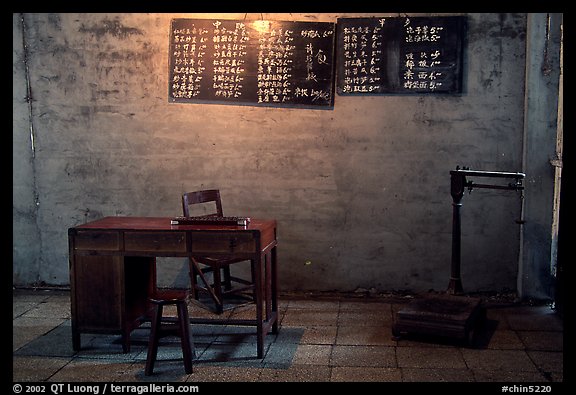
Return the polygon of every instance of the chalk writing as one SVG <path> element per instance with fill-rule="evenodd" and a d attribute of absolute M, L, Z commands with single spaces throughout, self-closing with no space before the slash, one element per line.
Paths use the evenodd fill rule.
<path fill-rule="evenodd" d="M 208 36 L 208 30 L 204 29 L 188 28 L 174 29 L 172 33 L 173 40 L 172 44 L 172 55 L 174 60 L 172 71 L 172 91 L 173 97 L 184 98 L 192 98 L 198 96 L 201 88 L 201 84 L 203 77 L 203 73 L 206 67 L 205 60 Z"/>
<path fill-rule="evenodd" d="M 402 54 L 405 61 L 404 65 L 401 69 L 403 84 L 403 88 L 408 90 L 429 91 L 435 91 L 443 88 L 444 80 L 449 77 L 444 69 L 442 52 L 443 50 L 443 38 L 441 34 L 444 30 L 443 26 L 428 25 L 428 20 L 419 24 L 415 24 L 410 18 L 406 18 L 403 26 L 405 29 L 404 40 L 405 44 L 402 48 Z M 417 44 L 426 43 L 425 48 Z"/>
<path fill-rule="evenodd" d="M 228 29 L 219 21 L 214 21 L 214 25 L 212 41 L 213 41 L 213 87 L 215 97 L 219 97 L 228 98 L 232 97 L 237 98 L 242 95 L 245 67 L 247 52 L 247 43 L 249 40 L 244 23 L 235 23 L 234 29 Z"/>
<path fill-rule="evenodd" d="M 405 71 L 403 72 L 404 88 L 409 89 L 428 89 L 433 91 L 442 87 L 443 83 L 437 80 L 444 79 L 444 73 L 441 71 L 434 71 L 434 68 L 443 64 L 439 59 L 441 53 L 438 49 L 432 52 L 432 53 L 421 51 L 417 54 L 410 52 L 405 52 Z"/>
<path fill-rule="evenodd" d="M 273 29 L 266 33 L 261 33 L 258 40 L 259 44 L 258 51 L 258 84 L 257 82 L 258 103 L 283 103 L 291 101 L 293 92 L 291 80 L 292 74 L 292 68 L 295 45 L 294 44 L 293 30 L 280 28 L 281 29 Z"/>
<path fill-rule="evenodd" d="M 387 17 L 385 18 L 339 18 L 338 23 L 337 42 L 340 50 L 338 61 L 338 93 L 343 94 L 423 93 L 457 93 L 461 92 L 462 66 L 462 45 L 466 17 Z"/>
<path fill-rule="evenodd" d="M 354 93 L 361 92 L 368 93 L 380 91 L 380 75 L 382 56 L 382 40 L 381 27 L 377 26 L 353 26 L 344 28 L 343 43 L 344 70 L 342 91 L 345 93 Z"/>
<path fill-rule="evenodd" d="M 197 19 L 173 19 L 170 42 L 170 76 L 169 99 L 174 102 L 221 102 L 276 106 L 333 106 L 335 23 L 321 22 L 247 21 Z"/>
<path fill-rule="evenodd" d="M 440 32 L 445 28 L 442 26 L 429 26 L 425 24 L 418 26 L 411 26 L 411 18 L 406 18 L 404 23 L 405 31 L 405 42 L 409 43 L 414 42 L 438 42 L 441 38 Z"/>

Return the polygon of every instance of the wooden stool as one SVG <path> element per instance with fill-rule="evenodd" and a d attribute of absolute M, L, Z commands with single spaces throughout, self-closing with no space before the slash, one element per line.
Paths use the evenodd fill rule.
<path fill-rule="evenodd" d="M 157 354 L 159 339 L 164 336 L 176 334 L 180 337 L 185 370 L 188 374 L 192 373 L 192 361 L 194 357 L 194 350 L 193 343 L 190 342 L 190 325 L 187 307 L 188 290 L 157 290 L 149 300 L 154 307 L 154 311 L 152 319 L 151 327 L 145 371 L 145 375 L 148 376 L 152 374 Z M 175 305 L 177 309 L 177 317 L 176 321 L 163 320 L 163 307 L 167 305 Z"/>

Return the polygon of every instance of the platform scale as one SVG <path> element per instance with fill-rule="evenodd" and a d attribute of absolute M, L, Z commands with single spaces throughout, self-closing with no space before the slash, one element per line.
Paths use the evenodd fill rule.
<path fill-rule="evenodd" d="M 450 172 L 451 178 L 451 194 L 453 201 L 452 251 L 451 266 L 451 276 L 446 294 L 427 296 L 412 301 L 408 306 L 397 312 L 395 322 L 392 327 L 392 333 L 396 341 L 407 335 L 429 335 L 456 339 L 472 346 L 474 342 L 475 330 L 480 327 L 485 318 L 485 311 L 480 298 L 463 296 L 463 288 L 460 274 L 461 258 L 461 226 L 460 213 L 461 203 L 466 187 L 470 192 L 475 188 L 499 189 L 508 190 L 523 190 L 522 180 L 526 177 L 524 173 L 476 171 L 458 167 Z M 486 177 L 514 179 L 513 183 L 506 185 L 477 184 L 471 181 L 467 181 L 465 177 Z"/>

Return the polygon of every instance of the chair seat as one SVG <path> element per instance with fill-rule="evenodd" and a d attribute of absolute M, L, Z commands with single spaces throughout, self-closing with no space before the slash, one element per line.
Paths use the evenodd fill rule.
<path fill-rule="evenodd" d="M 232 264 L 246 261 L 246 259 L 235 258 L 219 257 L 218 258 L 214 257 L 199 257 L 201 258 L 196 258 L 197 262 L 206 265 L 213 267 L 223 267 Z"/>
<path fill-rule="evenodd" d="M 174 304 L 182 302 L 186 302 L 189 294 L 188 290 L 166 289 L 167 290 L 157 289 L 150 297 L 149 299 L 151 303 L 167 305 L 165 304 Z"/>

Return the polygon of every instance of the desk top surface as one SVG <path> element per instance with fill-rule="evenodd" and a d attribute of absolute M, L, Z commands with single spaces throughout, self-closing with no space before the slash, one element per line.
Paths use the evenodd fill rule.
<path fill-rule="evenodd" d="M 172 225 L 171 222 L 172 217 L 136 217 L 108 216 L 100 219 L 76 226 L 70 229 L 87 230 L 130 230 L 191 231 L 213 230 L 218 231 L 261 231 L 268 228 L 276 228 L 276 220 L 251 219 L 250 223 L 246 226 L 234 225 L 194 224 L 180 225 Z"/>

